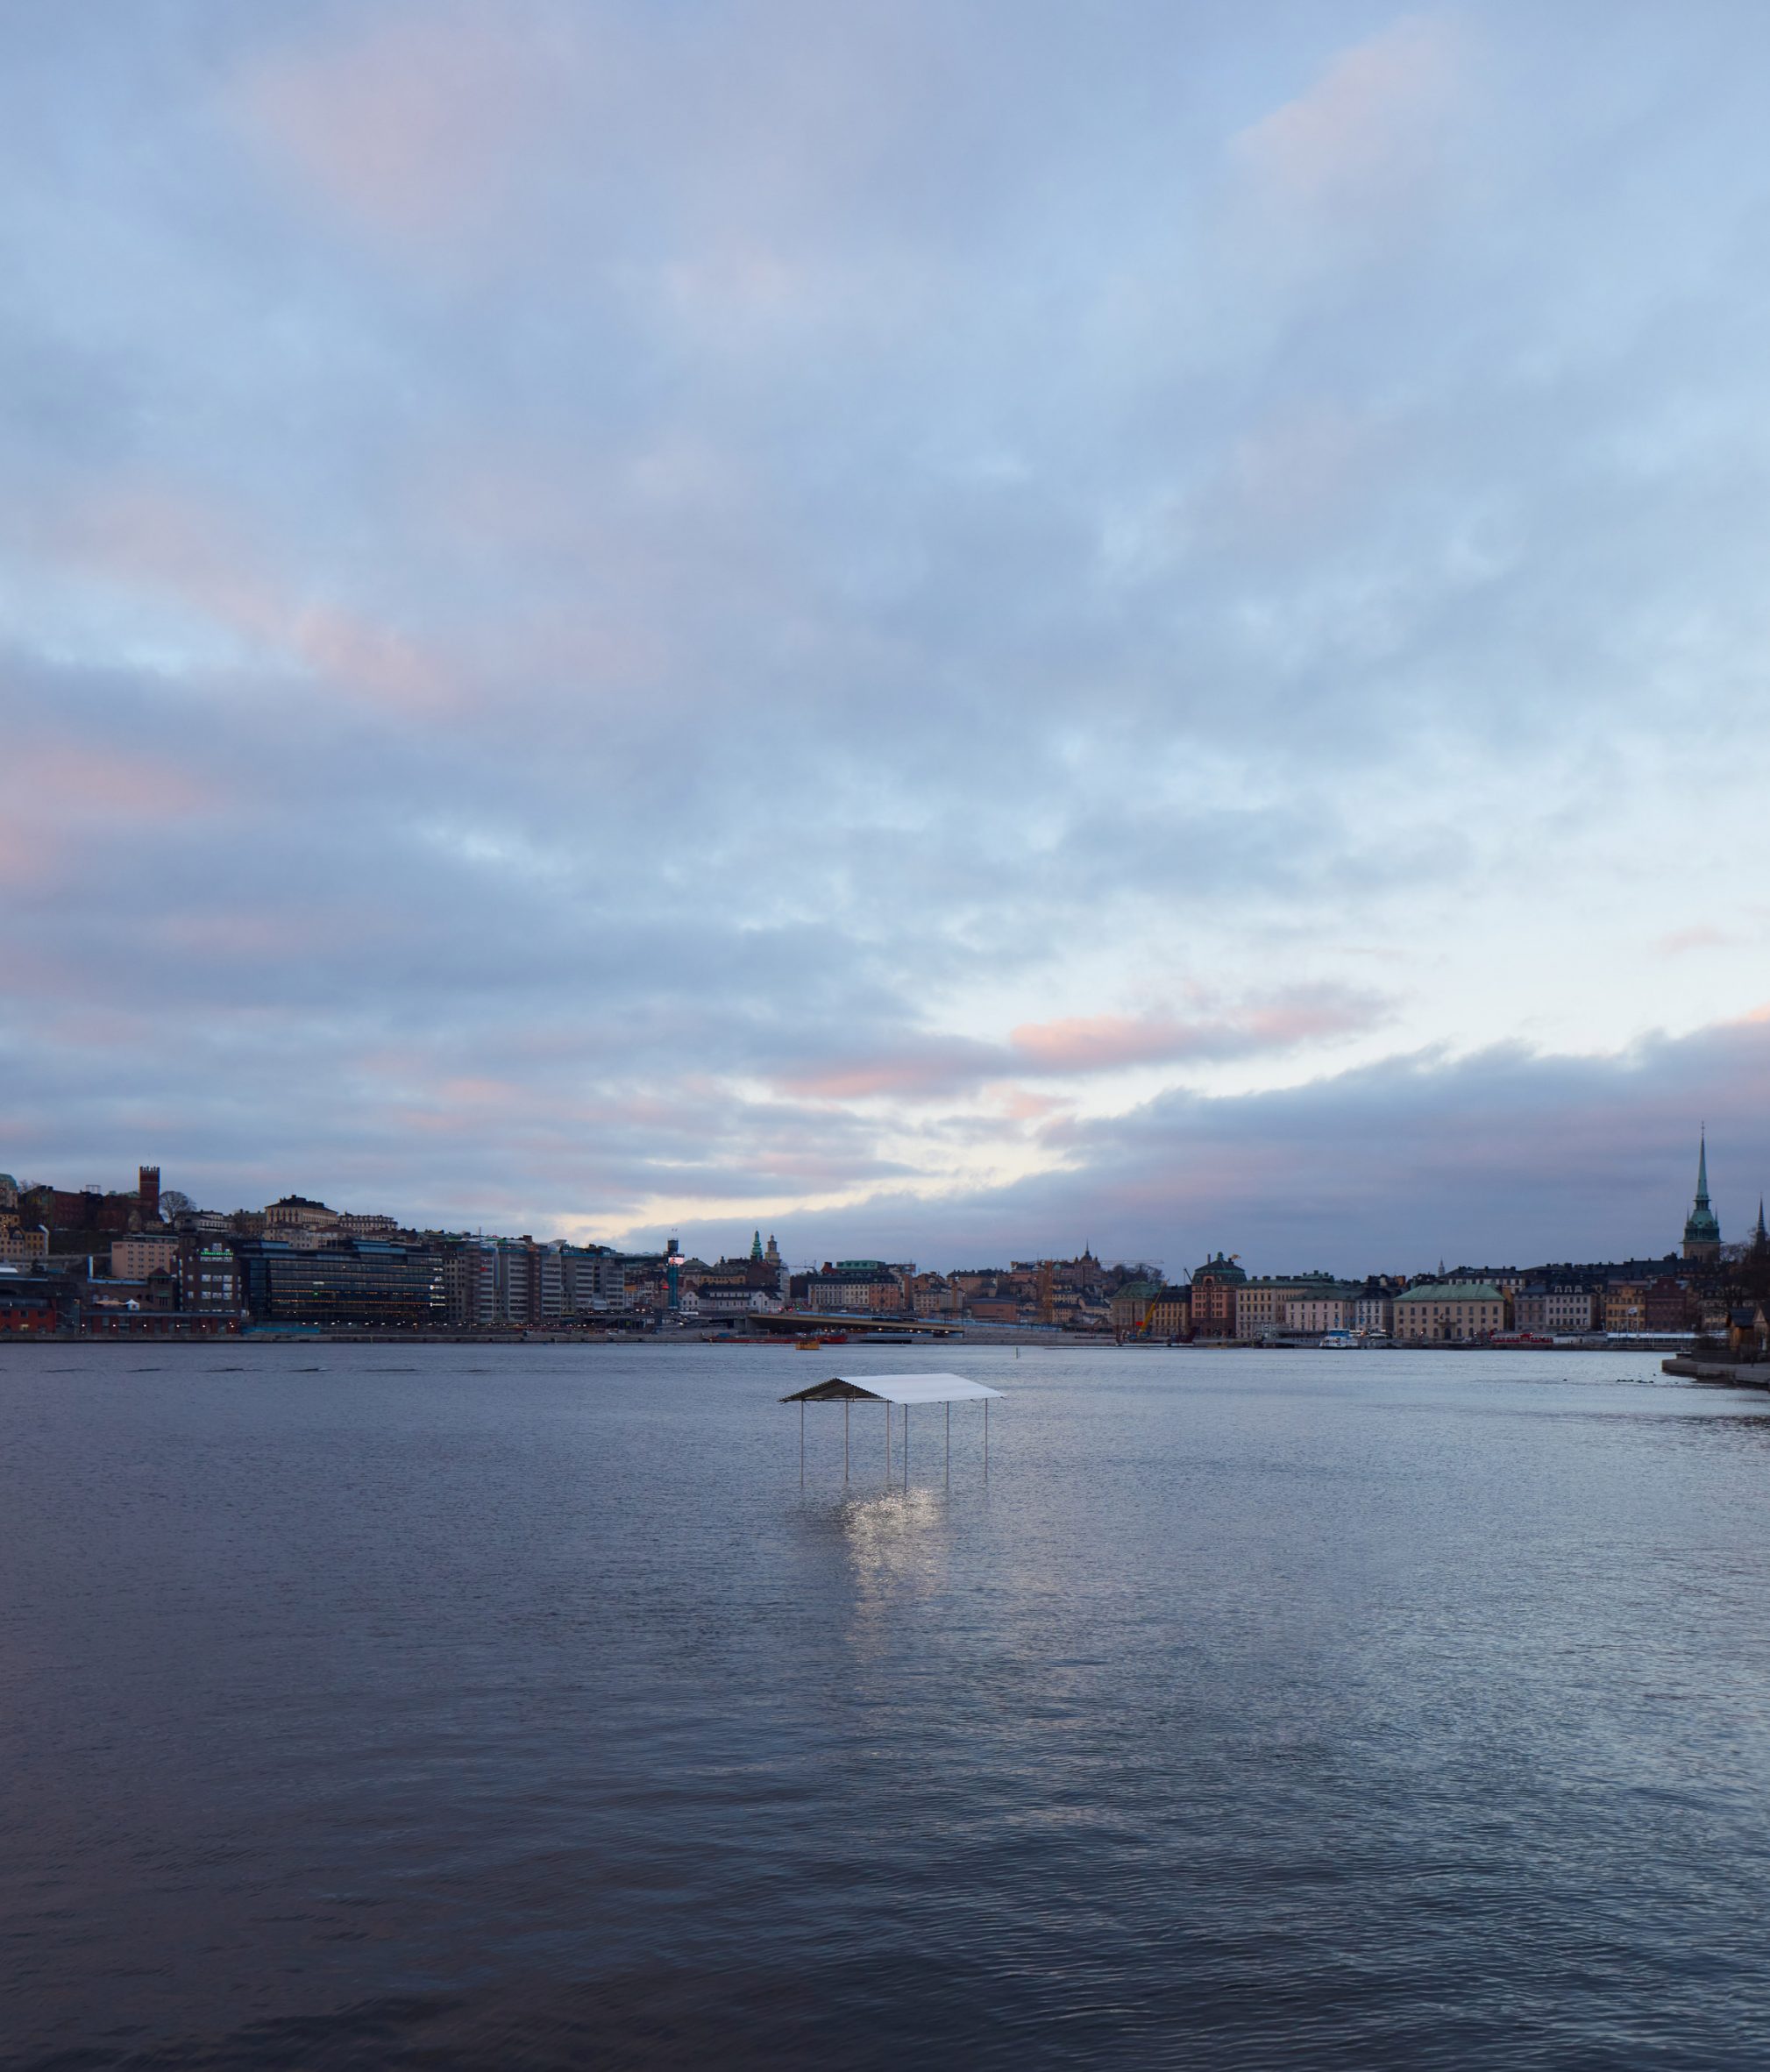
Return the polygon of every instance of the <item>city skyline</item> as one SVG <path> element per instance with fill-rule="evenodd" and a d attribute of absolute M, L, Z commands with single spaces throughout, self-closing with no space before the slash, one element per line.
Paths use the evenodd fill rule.
<path fill-rule="evenodd" d="M 1030 1330 L 1040 1344 L 1112 1337 L 1115 1342 L 1284 1344 L 1369 1350 L 1393 1344 L 1636 1345 L 1761 1352 L 1769 1327 L 1770 1239 L 1762 1199 L 1749 1238 L 1727 1245 L 1714 1213 L 1702 1139 L 1691 1204 L 1677 1249 L 1624 1259 L 1467 1262 L 1400 1275 L 1366 1260 L 1350 1273 L 1297 1265 L 1273 1273 L 1223 1249 L 1176 1273 L 1153 1257 L 1107 1262 L 1088 1247 L 1074 1256 L 928 1263 L 844 1254 L 796 1263 L 757 1228 L 747 1248 L 700 1246 L 678 1234 L 642 1254 L 524 1233 L 414 1229 L 392 1215 L 291 1191 L 259 1210 L 218 1210 L 163 1186 L 159 1165 L 139 1165 L 133 1189 L 61 1189 L 0 1172 L 0 1332 L 140 1340 L 329 1331 L 590 1335 L 687 1331 L 754 1341 L 785 1336 L 813 1350 L 828 1327 L 842 1335 L 898 1332 L 899 1343 L 958 1330 Z"/>
<path fill-rule="evenodd" d="M 1723 1227 L 1742 1231 L 1770 1165 L 1770 905 L 1755 885 L 1762 808 L 1737 753 L 1765 727 L 1763 158 L 1753 83 L 1770 19 L 1589 5 L 1235 9 L 748 5 L 192 4 L 13 14 L 0 29 L 0 209 L 14 264 L 1 387 L 0 1146 L 32 1172 L 103 1173 L 122 1146 L 156 1144 L 210 1199 L 307 1183 L 433 1219 L 622 1241 L 767 1224 L 801 1255 L 822 1229 L 881 1257 L 1242 1245 L 1271 1262 L 1632 1250 L 1689 1194 L 1688 1145 L 1707 1117 Z"/>
<path fill-rule="evenodd" d="M 1091 1257 L 1105 1263 L 1158 1268 L 1176 1282 L 1188 1279 L 1198 1263 L 1226 1256 L 1256 1275 L 1301 1271 L 1359 1277 L 1376 1271 L 1425 1279 L 1447 1267 L 1539 1265 L 1585 1261 L 1738 1256 L 1765 1223 L 1765 1191 L 1759 1190 L 1755 1217 L 1745 1212 L 1730 1221 L 1712 1211 L 1706 1128 L 1699 1132 L 1688 1211 L 1680 1221 L 1680 1238 L 1649 1235 L 1606 1248 L 1576 1243 L 1576 1233 L 1560 1230 L 1549 1245 L 1533 1247 L 1510 1241 L 1466 1251 L 1439 1246 L 1437 1260 L 1368 1256 L 1351 1261 L 1335 1254 L 1266 1257 L 1248 1247 L 1226 1250 L 1222 1233 L 1175 1253 L 1154 1244 L 1097 1245 L 1091 1238 L 1068 1246 L 1014 1244 L 995 1247 L 996 1267 L 1014 1259 L 1058 1260 Z M 482 1218 L 451 1224 L 417 1213 L 398 1215 L 387 1202 L 326 1200 L 335 1190 L 311 1181 L 321 1191 L 311 1196 L 293 1186 L 266 1205 L 192 1200 L 184 1187 L 168 1187 L 167 1196 L 214 1217 L 252 1217 L 309 1208 L 338 1217 L 365 1236 L 398 1231 L 515 1239 L 516 1230 L 490 1231 Z M 522 1243 L 586 1244 L 635 1256 L 675 1253 L 707 1262 L 762 1257 L 763 1231 L 757 1225 L 747 1235 L 717 1225 L 593 1238 L 545 1229 L 520 1233 Z M 815 1241 L 769 1229 L 765 1253 L 771 1262 L 811 1271 L 839 1256 L 874 1256 L 839 1219 L 815 1228 Z M 7 1224 L 30 1220 L 5 1213 L 16 1192 L 56 1188 L 55 1181 L 0 1171 L 0 1238 Z M 136 1200 L 136 1194 L 92 1181 L 60 1190 L 64 1201 L 84 1194 L 115 1204 Z M 974 1245 L 968 1253 L 946 1252 L 934 1270 L 949 1272 L 992 1263 L 989 1248 Z M 161 1193 L 158 1165 L 139 1168 L 157 1204 Z M 878 1257 L 901 1258 L 913 1247 L 878 1247 Z M 934 1255 L 924 1246 L 922 1263 Z"/>

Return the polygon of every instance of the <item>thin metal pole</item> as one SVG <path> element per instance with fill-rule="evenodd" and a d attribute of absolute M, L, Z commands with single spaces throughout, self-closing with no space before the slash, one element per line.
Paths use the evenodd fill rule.
<path fill-rule="evenodd" d="M 844 1483 L 848 1483 L 849 1472 L 849 1420 L 850 1401 L 844 1399 Z"/>
<path fill-rule="evenodd" d="M 892 1474 L 891 1461 L 891 1441 L 890 1407 L 889 1401 L 885 1401 L 885 1470 L 888 1487 L 890 1483 Z"/>
<path fill-rule="evenodd" d="M 909 1405 L 906 1402 L 904 1409 L 903 1453 L 904 1490 L 907 1492 L 909 1475 L 909 1434 L 908 1414 Z"/>
<path fill-rule="evenodd" d="M 984 1471 L 985 1479 L 988 1479 L 989 1466 L 989 1400 L 986 1396 L 984 1404 Z"/>
<path fill-rule="evenodd" d="M 802 1400 L 800 1407 L 801 1414 L 800 1478 L 801 1489 L 805 1483 L 805 1438 L 806 1405 Z"/>
<path fill-rule="evenodd" d="M 949 1487 L 950 1480 L 950 1401 L 945 1406 L 945 1479 Z"/>

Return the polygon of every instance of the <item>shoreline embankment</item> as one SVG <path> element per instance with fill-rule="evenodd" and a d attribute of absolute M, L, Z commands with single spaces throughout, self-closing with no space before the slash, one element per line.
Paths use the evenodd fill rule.
<path fill-rule="evenodd" d="M 1329 1351 L 1380 1353 L 1415 1352 L 1583 1353 L 1672 1353 L 1661 1362 L 1666 1373 L 1688 1379 L 1770 1387 L 1770 1364 L 1699 1359 L 1668 1340 L 1570 1339 L 1529 1345 L 1459 1341 L 1328 1348 L 1304 1341 L 1113 1339 L 1104 1336 L 1056 1335 L 985 1326 L 922 1335 L 911 1341 L 887 1332 L 857 1332 L 845 1339 L 826 1339 L 818 1349 L 831 1353 L 859 1350 L 958 1352 L 982 1347 L 1134 1354 L 1150 1351 L 1176 1351 L 1203 1355 L 1277 1351 L 1304 1354 Z M 232 1349 L 327 1345 L 515 1348 L 532 1345 L 788 1348 L 795 1342 L 786 1335 L 725 1335 L 688 1330 L 181 1330 L 175 1328 L 94 1332 L 28 1330 L 0 1333 L 0 1347 L 31 1345 L 65 1350 L 75 1346 L 107 1346 L 126 1351 L 176 1347 Z"/>
<path fill-rule="evenodd" d="M 1667 1374 L 1709 1385 L 1770 1390 L 1770 1364 L 1763 1361 L 1739 1361 L 1684 1354 L 1664 1359 L 1661 1370 Z"/>

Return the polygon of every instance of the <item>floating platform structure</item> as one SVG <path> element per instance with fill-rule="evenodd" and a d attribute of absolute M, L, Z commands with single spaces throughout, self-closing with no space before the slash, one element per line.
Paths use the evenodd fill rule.
<path fill-rule="evenodd" d="M 902 1468 L 904 1487 L 907 1490 L 909 1469 L 909 1412 L 912 1406 L 940 1404 L 945 1406 L 945 1441 L 947 1472 L 950 1475 L 950 1414 L 953 1402 L 982 1401 L 984 1408 L 984 1472 L 988 1474 L 988 1413 L 990 1401 L 1001 1399 L 1003 1392 L 952 1373 L 835 1376 L 778 1400 L 800 1405 L 800 1483 L 805 1480 L 805 1406 L 809 1402 L 842 1402 L 844 1409 L 844 1480 L 848 1479 L 849 1458 L 849 1408 L 855 1401 L 878 1401 L 885 1405 L 885 1472 L 887 1483 L 892 1479 L 891 1414 L 894 1406 L 902 1408 Z"/>

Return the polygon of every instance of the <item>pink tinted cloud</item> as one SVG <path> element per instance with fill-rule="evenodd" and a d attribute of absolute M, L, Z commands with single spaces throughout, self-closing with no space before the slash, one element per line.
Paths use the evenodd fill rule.
<path fill-rule="evenodd" d="M 15 749 L 0 770 L 0 797 L 12 812 L 26 813 L 34 809 L 47 818 L 122 819 L 141 825 L 179 820 L 202 805 L 210 795 L 206 785 L 192 772 L 160 757 L 59 744 L 34 749 Z"/>
<path fill-rule="evenodd" d="M 490 1076 L 455 1076 L 444 1082 L 438 1090 L 442 1097 L 452 1105 L 470 1105 L 477 1108 L 520 1106 L 531 1097 L 529 1090 L 512 1082 Z"/>
<path fill-rule="evenodd" d="M 900 1047 L 845 1061 L 833 1061 L 781 1075 L 778 1082 L 791 1094 L 821 1100 L 857 1100 L 891 1096 L 909 1100 L 934 1098 L 953 1093 L 1000 1074 L 1009 1060 L 997 1047 L 956 1039 L 908 1040 Z"/>
<path fill-rule="evenodd" d="M 216 791 L 193 771 L 159 756 L 80 746 L 66 742 L 37 742 L 16 738 L 9 753 L 0 757 L 0 883 L 18 890 L 49 881 L 82 829 L 139 831 L 178 824 L 215 802 Z"/>
<path fill-rule="evenodd" d="M 22 891 L 43 882 L 49 874 L 49 859 L 22 827 L 0 825 L 0 889 Z"/>
<path fill-rule="evenodd" d="M 302 954 L 335 954 L 347 946 L 387 940 L 399 927 L 398 919 L 387 905 L 369 896 L 344 901 L 310 897 L 304 901 L 280 902 L 262 909 L 206 905 L 170 912 L 150 925 L 154 940 L 188 956 L 231 963 L 250 961 L 281 961 Z"/>
<path fill-rule="evenodd" d="M 1299 989 L 1211 1016 L 1189 1019 L 1159 1015 L 1072 1018 L 1018 1026 L 1009 1039 L 1023 1069 L 1056 1074 L 1084 1074 L 1155 1063 L 1219 1059 L 1289 1048 L 1354 1033 L 1371 1025 L 1382 1012 L 1382 1004 L 1367 996 L 1330 989 Z"/>
<path fill-rule="evenodd" d="M 1738 939 L 1710 925 L 1699 924 L 1667 933 L 1653 945 L 1658 954 L 1666 957 L 1674 957 L 1704 949 L 1725 946 Z"/>
<path fill-rule="evenodd" d="M 1387 1005 L 1374 997 L 1332 987 L 1295 989 L 1190 1018 L 1163 1015 L 1075 1017 L 1017 1025 L 1005 1046 L 956 1037 L 915 1036 L 859 1056 L 826 1061 L 780 1075 L 779 1084 L 801 1097 L 833 1101 L 884 1098 L 925 1102 L 1027 1077 L 1084 1075 L 1142 1066 L 1220 1060 L 1288 1050 L 1359 1032 L 1382 1019 Z"/>
<path fill-rule="evenodd" d="M 1159 1018 L 1103 1015 L 1020 1025 L 1011 1032 L 1010 1042 L 1020 1058 L 1022 1068 L 1056 1073 L 1086 1073 L 1171 1058 L 1185 1043 L 1184 1025 Z"/>
<path fill-rule="evenodd" d="M 1055 1117 L 1069 1113 L 1065 1103 L 1055 1096 L 1037 1093 L 1022 1087 L 1005 1088 L 998 1103 L 999 1111 L 1005 1118 L 1016 1122 L 1046 1123 Z"/>
<path fill-rule="evenodd" d="M 434 659 L 397 631 L 309 595 L 266 571 L 261 556 L 245 543 L 240 518 L 170 486 L 136 481 L 113 483 L 69 507 L 52 530 L 48 544 L 90 576 L 166 596 L 218 628 L 288 658 L 346 697 L 409 715 L 432 712 L 454 701 L 458 688 Z"/>
<path fill-rule="evenodd" d="M 1466 39 L 1460 25 L 1446 14 L 1404 16 L 1378 34 L 1340 53 L 1307 90 L 1240 132 L 1233 146 L 1237 160 L 1274 202 L 1312 212 L 1383 212 L 1409 205 L 1418 184 L 1436 171 L 1441 152 L 1443 120 L 1456 97 L 1467 68 Z"/>
<path fill-rule="evenodd" d="M 546 81 L 515 19 L 501 10 L 434 4 L 411 7 L 364 27 L 348 13 L 345 35 L 288 47 L 239 82 L 234 105 L 240 124 L 340 213 L 362 229 L 393 240 L 430 239 L 484 220 L 504 197 L 523 132 L 534 121 Z"/>

